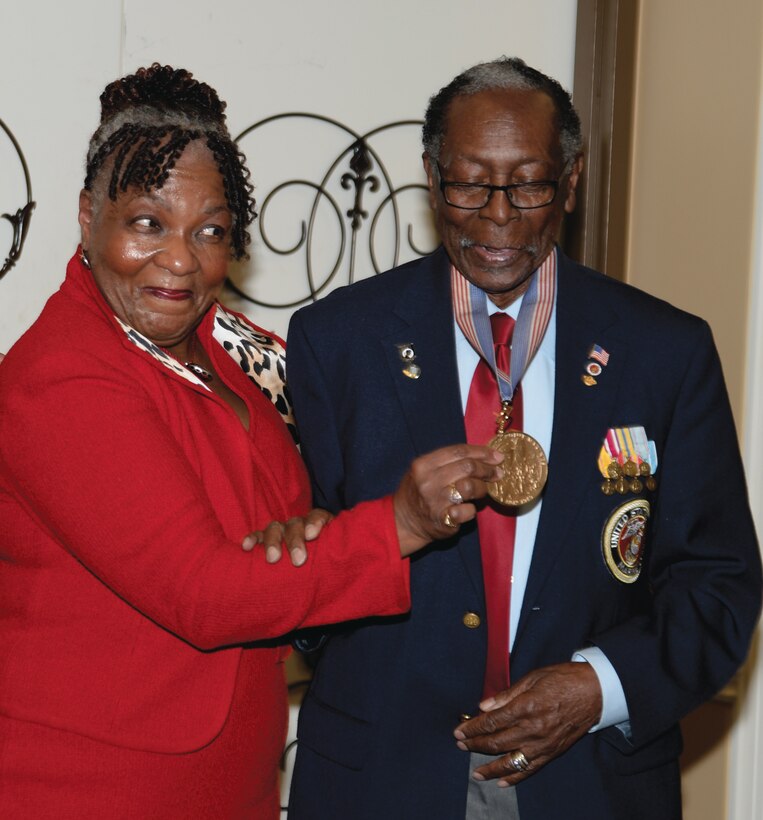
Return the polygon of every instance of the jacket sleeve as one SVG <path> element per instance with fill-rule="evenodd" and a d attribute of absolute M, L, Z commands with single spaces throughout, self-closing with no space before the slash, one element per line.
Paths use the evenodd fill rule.
<path fill-rule="evenodd" d="M 301 313 L 297 312 L 290 322 L 288 340 L 289 355 L 288 372 L 288 383 L 300 435 L 302 456 L 312 481 L 314 505 L 337 513 L 346 507 L 344 492 L 345 473 L 342 457 L 342 442 L 336 426 L 336 419 L 332 400 L 322 368 L 321 359 L 315 352 L 304 330 Z"/>
<path fill-rule="evenodd" d="M 742 464 L 720 364 L 707 323 L 702 323 L 693 343 L 677 393 L 658 471 L 658 487 L 650 543 L 648 573 L 651 596 L 649 611 L 593 637 L 618 672 L 628 703 L 633 746 L 637 747 L 652 740 L 722 688 L 744 660 L 761 606 L 761 561 L 746 493 Z M 625 740 L 609 730 L 619 745 Z"/>
<path fill-rule="evenodd" d="M 199 478 L 179 444 L 167 430 L 153 398 L 134 376 L 104 362 L 98 356 L 52 348 L 29 366 L 11 368 L 12 356 L 5 362 L 0 397 L 0 482 L 21 508 L 6 520 L 11 527 L 22 516 L 42 551 L 64 549 L 116 595 L 166 629 L 202 649 L 283 636 L 298 627 L 331 623 L 372 615 L 398 614 L 409 607 L 408 562 L 400 557 L 391 498 L 365 503 L 335 518 L 309 547 L 307 564 L 295 569 L 286 557 L 274 565 L 266 564 L 262 550 L 245 553 L 237 541 L 227 537 Z M 270 519 L 254 523 L 263 528 Z M 256 491 L 269 493 L 266 485 Z"/>

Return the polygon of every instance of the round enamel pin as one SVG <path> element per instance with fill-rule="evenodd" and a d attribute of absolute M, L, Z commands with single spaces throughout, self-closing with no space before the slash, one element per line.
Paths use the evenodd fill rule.
<path fill-rule="evenodd" d="M 594 377 L 598 377 L 602 372 L 602 366 L 597 362 L 591 361 L 586 364 L 586 371 L 590 376 Z"/>
<path fill-rule="evenodd" d="M 649 502 L 644 499 L 635 499 L 618 506 L 609 517 L 604 527 L 602 538 L 602 549 L 605 562 L 615 578 L 624 583 L 634 583 L 638 578 L 641 571 L 645 544 L 646 526 L 651 510 Z"/>

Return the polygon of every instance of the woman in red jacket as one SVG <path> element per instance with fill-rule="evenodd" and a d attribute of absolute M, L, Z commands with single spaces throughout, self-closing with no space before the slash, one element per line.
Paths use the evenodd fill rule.
<path fill-rule="evenodd" d="M 264 550 L 242 550 L 267 523 L 309 513 L 309 482 L 294 443 L 281 342 L 217 302 L 230 259 L 244 256 L 254 209 L 248 172 L 225 127 L 224 105 L 213 90 L 183 71 L 155 65 L 109 85 L 102 96 L 102 122 L 91 141 L 80 204 L 81 248 L 68 265 L 66 279 L 34 325 L 9 352 L 0 372 L 0 816 L 17 818 L 273 818 L 277 816 L 277 759 L 285 737 L 284 635 L 299 627 L 404 612 L 409 605 L 406 556 L 474 516 L 473 500 L 499 475 L 499 456 L 486 448 L 453 446 L 416 461 L 393 496 L 365 503 L 325 525 L 306 556 L 269 564 Z"/>

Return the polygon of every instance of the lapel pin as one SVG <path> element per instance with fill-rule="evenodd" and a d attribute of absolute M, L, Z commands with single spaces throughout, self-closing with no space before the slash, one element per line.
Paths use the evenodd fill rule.
<path fill-rule="evenodd" d="M 609 353 L 597 344 L 593 344 L 588 354 L 588 358 L 599 362 L 604 367 L 608 364 L 609 358 Z"/>
<path fill-rule="evenodd" d="M 603 369 L 601 365 L 597 362 L 593 361 L 589 361 L 586 366 L 586 372 L 591 376 L 595 378 L 601 374 Z"/>
<path fill-rule="evenodd" d="M 405 376 L 411 379 L 418 379 L 421 374 L 421 369 L 419 365 L 415 363 L 416 355 L 414 350 L 413 343 L 401 343 L 396 345 L 398 350 L 399 356 L 403 365 L 402 371 Z"/>
<path fill-rule="evenodd" d="M 609 360 L 609 353 L 597 344 L 593 344 L 588 353 L 588 360 L 585 366 L 585 371 L 580 380 L 587 386 L 593 386 L 597 384 L 597 377 L 601 375 Z"/>

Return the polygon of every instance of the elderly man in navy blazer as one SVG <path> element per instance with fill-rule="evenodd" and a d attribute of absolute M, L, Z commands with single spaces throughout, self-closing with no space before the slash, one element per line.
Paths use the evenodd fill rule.
<path fill-rule="evenodd" d="M 491 442 L 506 454 L 507 474 L 474 522 L 461 526 L 458 508 L 468 486 L 453 484 L 442 501 L 442 519 L 453 528 L 453 540 L 424 550 L 411 564 L 412 609 L 405 617 L 360 621 L 335 629 L 328 640 L 302 710 L 289 820 L 576 820 L 642 818 L 676 820 L 681 817 L 678 720 L 723 688 L 745 658 L 761 604 L 761 568 L 732 417 L 717 354 L 707 323 L 641 292 L 570 261 L 555 244 L 565 212 L 572 212 L 582 165 L 580 122 L 568 95 L 557 82 L 516 59 L 504 58 L 466 70 L 431 99 L 424 127 L 424 165 L 442 247 L 435 254 L 340 290 L 295 315 L 289 333 L 289 380 L 317 504 L 336 511 L 392 490 L 414 456 L 459 441 Z"/>

